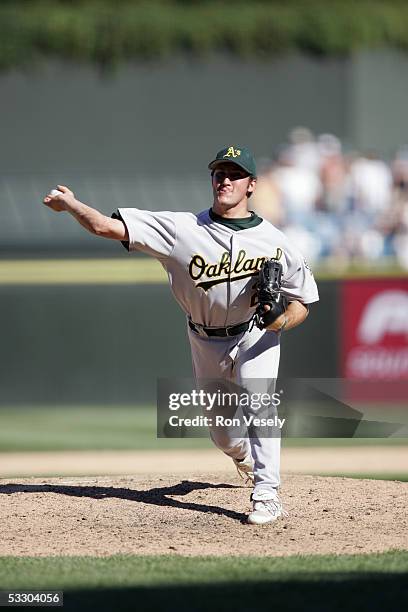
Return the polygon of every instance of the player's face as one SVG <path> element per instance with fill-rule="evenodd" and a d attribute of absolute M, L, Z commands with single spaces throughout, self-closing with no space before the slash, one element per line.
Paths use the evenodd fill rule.
<path fill-rule="evenodd" d="M 212 173 L 212 184 L 214 199 L 214 203 L 224 208 L 229 209 L 246 200 L 248 192 L 252 192 L 256 181 L 246 171 L 235 164 L 230 162 L 226 162 L 216 166 Z"/>

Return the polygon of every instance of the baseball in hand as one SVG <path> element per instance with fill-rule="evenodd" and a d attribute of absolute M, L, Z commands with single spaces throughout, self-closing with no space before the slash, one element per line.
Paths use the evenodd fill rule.
<path fill-rule="evenodd" d="M 63 192 L 59 190 L 55 189 L 52 189 L 50 193 L 51 196 L 54 196 L 63 195 Z"/>

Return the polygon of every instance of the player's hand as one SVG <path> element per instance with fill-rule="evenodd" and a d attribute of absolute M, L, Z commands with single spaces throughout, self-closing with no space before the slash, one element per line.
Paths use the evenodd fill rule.
<path fill-rule="evenodd" d="M 278 317 L 270 325 L 265 328 L 268 331 L 273 331 L 277 333 L 277 332 L 282 331 L 282 329 L 286 326 L 287 320 L 285 313 L 284 313 Z M 270 307 L 266 304 L 264 307 L 265 312 L 269 311 Z"/>
<path fill-rule="evenodd" d="M 58 185 L 56 190 L 51 190 L 43 200 L 43 203 L 54 211 L 59 212 L 66 211 L 69 207 L 70 202 L 74 201 L 75 199 L 74 193 L 67 187 L 62 185 Z M 57 190 L 61 193 L 56 193 Z"/>

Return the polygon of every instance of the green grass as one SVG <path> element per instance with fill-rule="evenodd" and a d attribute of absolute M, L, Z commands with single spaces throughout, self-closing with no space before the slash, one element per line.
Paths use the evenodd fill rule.
<path fill-rule="evenodd" d="M 379 278 L 404 277 L 407 275 L 407 271 L 400 266 L 392 257 L 384 261 L 381 267 L 374 268 L 372 262 L 362 259 L 359 261 L 355 261 L 345 267 L 339 267 L 336 263 L 323 261 L 316 265 L 314 272 L 315 277 L 319 280 L 337 280 Z"/>
<path fill-rule="evenodd" d="M 282 447 L 310 448 L 311 447 L 345 447 L 368 446 L 400 446 L 408 444 L 408 438 L 287 438 L 282 441 Z"/>
<path fill-rule="evenodd" d="M 158 261 L 150 258 L 142 257 L 131 259 L 112 259 L 108 258 L 59 260 L 54 259 L 34 260 L 0 260 L 0 285 L 49 285 L 82 284 L 90 285 L 95 284 L 159 284 L 168 282 L 166 273 Z"/>
<path fill-rule="evenodd" d="M 0 260 L 0 285 L 50 285 L 83 284 L 89 285 L 96 284 L 167 284 L 168 280 L 165 272 L 158 261 L 146 257 L 139 257 L 131 259 L 113 259 L 109 258 L 56 260 L 57 259 L 27 260 Z M 407 272 L 396 264 L 394 260 L 390 259 L 379 269 L 368 262 L 363 261 L 355 263 L 346 268 L 339 269 L 323 262 L 313 271 L 318 280 L 332 280 L 362 278 L 397 277 L 406 276 Z"/>
<path fill-rule="evenodd" d="M 237 611 L 261 609 L 268 610 L 364 610 L 405 609 L 408 604 L 407 576 L 408 572 L 408 551 L 392 551 L 382 554 L 338 556 L 297 556 L 285 558 L 260 558 L 202 557 L 190 558 L 178 556 L 114 556 L 106 558 L 79 557 L 33 558 L 0 557 L 0 589 L 64 589 L 64 610 L 190 610 L 232 610 Z"/>
<path fill-rule="evenodd" d="M 109 449 L 114 450 L 134 450 L 184 448 L 206 448 L 211 446 L 209 439 L 156 439 L 156 407 L 120 406 L 51 406 L 49 407 L 0 407 L 0 452 L 83 450 Z"/>
<path fill-rule="evenodd" d="M 109 449 L 114 450 L 131 450 L 193 448 L 211 448 L 211 443 L 207 438 L 165 439 L 156 439 L 156 406 L 86 406 L 18 406 L 0 407 L 0 452 L 83 450 Z M 380 445 L 399 445 L 408 443 L 408 438 L 363 438 L 359 439 L 341 438 L 285 438 L 282 445 L 289 447 L 339 446 Z"/>
<path fill-rule="evenodd" d="M 342 474 L 326 472 L 325 473 L 323 469 L 320 475 L 329 476 L 340 477 L 344 477 L 356 479 L 384 480 L 408 482 L 408 472 L 399 473 L 372 473 L 368 472 L 356 473 L 348 473 Z"/>

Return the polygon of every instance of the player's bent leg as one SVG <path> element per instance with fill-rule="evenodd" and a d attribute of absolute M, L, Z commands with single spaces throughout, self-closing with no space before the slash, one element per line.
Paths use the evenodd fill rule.
<path fill-rule="evenodd" d="M 230 437 L 227 430 L 223 428 L 218 428 L 214 429 L 210 429 L 210 436 L 214 444 L 229 457 L 238 461 L 246 459 L 250 453 L 250 444 L 248 440 L 244 438 Z"/>
<path fill-rule="evenodd" d="M 253 469 L 253 459 L 251 453 L 251 447 L 248 438 L 235 437 L 228 427 L 222 428 L 218 427 L 213 429 L 210 428 L 210 437 L 215 445 L 233 460 L 235 466 L 238 474 L 246 486 L 253 486 L 255 483 Z"/>
<path fill-rule="evenodd" d="M 235 357 L 238 350 L 236 338 L 215 339 L 211 340 L 200 337 L 188 327 L 188 335 L 191 347 L 193 370 L 196 381 L 200 389 L 210 385 L 210 390 L 215 391 L 221 388 L 225 391 L 229 390 L 228 385 L 234 378 L 233 370 Z M 219 425 L 210 426 L 210 437 L 215 445 L 232 459 L 240 475 L 245 471 L 252 474 L 252 460 L 249 440 L 241 435 L 238 430 L 227 425 Z M 210 416 L 215 420 L 216 415 L 234 417 L 235 408 L 219 406 L 213 408 Z M 236 391 L 234 387 L 231 391 Z"/>

